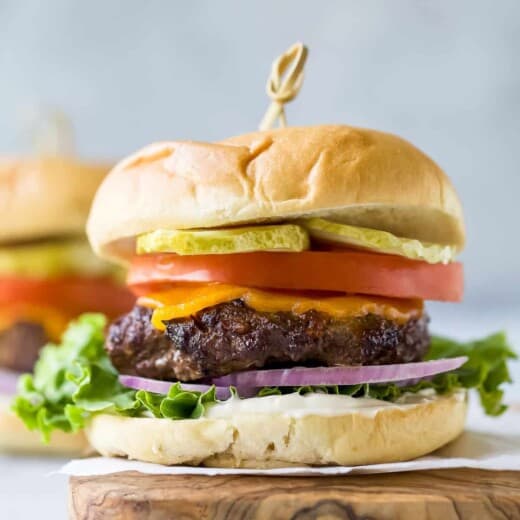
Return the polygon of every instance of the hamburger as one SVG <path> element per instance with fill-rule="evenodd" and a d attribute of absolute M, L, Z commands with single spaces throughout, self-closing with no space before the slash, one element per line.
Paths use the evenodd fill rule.
<path fill-rule="evenodd" d="M 16 378 L 20 373 L 32 371 L 40 350 L 48 342 L 58 342 L 68 322 L 79 314 L 89 311 L 98 311 L 114 317 L 132 307 L 133 297 L 118 281 L 118 269 L 93 255 L 84 232 L 85 222 L 94 193 L 109 167 L 99 164 L 88 164 L 65 157 L 46 156 L 30 158 L 5 157 L 0 159 L 0 298 L 0 390 L 2 394 L 0 413 L 0 449 L 22 451 L 44 451 L 48 453 L 68 453 L 82 451 L 87 447 L 84 435 L 56 435 L 52 444 L 43 447 L 38 435 L 27 431 L 20 420 L 9 410 L 9 402 L 16 391 Z"/>
<path fill-rule="evenodd" d="M 55 428 L 69 433 L 85 429 L 91 445 L 101 454 L 164 464 L 251 467 L 299 465 L 354 465 L 406 460 L 425 455 L 455 439 L 464 429 L 468 388 L 476 388 L 485 411 L 494 416 L 504 411 L 501 385 L 509 380 L 506 361 L 514 355 L 502 333 L 464 344 L 430 335 L 424 300 L 460 302 L 463 294 L 463 266 L 455 260 L 465 243 L 462 206 L 450 181 L 437 164 L 407 141 L 387 133 L 338 125 L 278 129 L 247 134 L 216 143 L 166 142 L 150 145 L 116 165 L 97 190 L 86 229 L 95 254 L 129 268 L 127 283 L 138 299 L 133 309 L 110 323 L 101 315 L 86 314 L 71 324 L 60 347 L 47 347 L 41 354 L 34 377 L 24 376 L 13 408 L 31 429 L 39 429 L 47 439 Z"/>

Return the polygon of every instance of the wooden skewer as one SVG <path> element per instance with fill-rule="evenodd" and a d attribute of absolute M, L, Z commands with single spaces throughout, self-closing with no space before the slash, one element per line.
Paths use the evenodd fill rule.
<path fill-rule="evenodd" d="M 270 75 L 267 84 L 266 89 L 267 95 L 271 98 L 271 103 L 266 112 L 259 126 L 260 130 L 266 130 L 272 127 L 278 118 L 281 127 L 287 126 L 284 104 L 293 100 L 297 95 L 302 85 L 304 77 L 303 71 L 308 54 L 308 50 L 306 46 L 299 42 L 293 45 L 273 62 Z"/>

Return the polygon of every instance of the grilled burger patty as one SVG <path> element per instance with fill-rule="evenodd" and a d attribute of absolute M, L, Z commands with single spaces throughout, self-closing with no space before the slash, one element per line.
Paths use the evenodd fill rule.
<path fill-rule="evenodd" d="M 19 321 L 0 333 L 0 367 L 22 372 L 31 371 L 38 357 L 39 351 L 48 341 L 46 333 L 42 325 L 28 321 Z"/>
<path fill-rule="evenodd" d="M 344 319 L 338 319 L 314 310 L 301 314 L 289 312 L 263 313 L 250 308 L 240 298 L 207 308 L 190 317 L 166 321 L 166 332 L 156 330 L 151 323 L 152 310 L 138 306 L 112 324 L 107 337 L 106 348 L 113 363 L 120 373 L 158 379 L 189 381 L 224 375 L 236 371 L 266 367 L 354 365 L 390 364 L 420 361 L 427 350 L 430 340 L 427 328 L 428 319 L 426 315 L 401 324 L 374 314 Z"/>

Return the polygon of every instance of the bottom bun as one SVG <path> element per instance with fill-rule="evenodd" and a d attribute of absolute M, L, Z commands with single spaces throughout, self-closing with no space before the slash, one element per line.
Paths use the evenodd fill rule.
<path fill-rule="evenodd" d="M 74 456 L 84 455 L 92 451 L 83 432 L 79 432 L 75 434 L 70 434 L 59 431 L 53 433 L 51 440 L 48 444 L 43 444 L 40 433 L 29 431 L 18 417 L 10 410 L 8 400 L 3 397 L 0 403 L 0 452 L 28 454 Z"/>
<path fill-rule="evenodd" d="M 337 407 L 333 415 L 315 411 L 292 409 L 288 412 L 261 411 L 233 413 L 226 417 L 176 420 L 98 415 L 93 418 L 87 430 L 87 435 L 93 448 L 104 456 L 119 456 L 166 465 L 185 464 L 218 467 L 250 467 L 259 468 L 295 465 L 358 465 L 409 460 L 429 453 L 455 439 L 463 431 L 467 407 L 466 391 L 459 391 L 446 396 L 432 395 L 417 399 L 415 404 L 383 404 L 366 408 L 354 407 L 338 415 L 337 409 L 338 399 L 353 399 L 348 397 L 320 395 L 319 399 L 334 398 L 330 403 Z M 247 399 L 240 406 L 247 410 Z M 273 400 L 271 411 L 277 408 Z"/>

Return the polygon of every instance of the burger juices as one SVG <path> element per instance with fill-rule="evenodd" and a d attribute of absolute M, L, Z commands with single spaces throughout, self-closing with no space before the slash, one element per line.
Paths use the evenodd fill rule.
<path fill-rule="evenodd" d="M 0 227 L 0 392 L 10 398 L 16 391 L 16 379 L 19 373 L 32 371 L 40 350 L 48 342 L 58 342 L 68 322 L 83 312 L 98 311 L 114 317 L 132 307 L 133 296 L 117 282 L 116 269 L 93 255 L 84 234 L 84 227 L 93 194 L 109 168 L 99 165 L 87 165 L 68 159 L 56 157 L 28 159 L 5 158 L 0 160 L 0 210 L 3 216 Z M 30 450 L 43 448 L 37 436 L 30 436 L 3 403 L 0 413 L 0 448 Z M 68 451 L 85 447 L 84 438 L 64 437 L 47 450 Z"/>
<path fill-rule="evenodd" d="M 430 336 L 424 300 L 460 301 L 463 293 L 462 265 L 455 259 L 465 243 L 461 204 L 448 178 L 433 161 L 406 141 L 389 134 L 344 126 L 318 126 L 259 132 L 233 138 L 220 143 L 172 142 L 149 146 L 117 165 L 99 188 L 88 221 L 88 235 L 96 254 L 129 266 L 128 286 L 139 297 L 133 310 L 112 322 L 104 334 L 105 320 L 101 315 L 85 315 L 69 327 L 61 347 L 46 347 L 32 376 L 24 376 L 13 408 L 30 428 L 40 430 L 47 439 L 53 430 L 76 431 L 85 427 L 92 446 L 104 455 L 118 455 L 152 462 L 260 467 L 289 464 L 360 464 L 404 460 L 424 455 L 454 439 L 463 429 L 466 410 L 466 388 L 476 388 L 485 411 L 493 416 L 503 412 L 501 384 L 509 381 L 506 360 L 514 356 L 501 333 L 466 345 Z"/>

